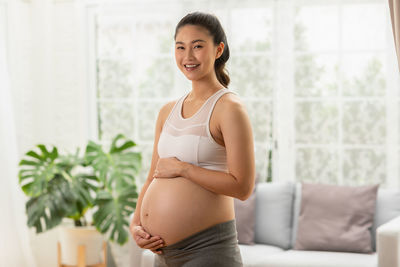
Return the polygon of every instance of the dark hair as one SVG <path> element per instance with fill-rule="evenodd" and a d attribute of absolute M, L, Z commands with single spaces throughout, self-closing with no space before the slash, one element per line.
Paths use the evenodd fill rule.
<path fill-rule="evenodd" d="M 217 45 L 221 42 L 225 43 L 224 44 L 224 49 L 223 53 L 220 57 L 215 60 L 214 67 L 218 81 L 226 87 L 229 85 L 230 79 L 228 74 L 225 70 L 225 64 L 229 58 L 229 49 L 226 36 L 224 31 L 218 19 L 215 15 L 201 12 L 194 12 L 188 14 L 180 20 L 176 27 L 174 37 L 175 40 L 178 31 L 181 27 L 188 24 L 201 26 L 208 30 L 210 35 L 213 37 L 214 44 Z"/>

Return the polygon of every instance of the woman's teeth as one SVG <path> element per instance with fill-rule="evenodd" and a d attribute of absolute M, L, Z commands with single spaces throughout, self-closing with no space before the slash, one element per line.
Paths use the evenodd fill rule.
<path fill-rule="evenodd" d="M 191 65 L 184 65 L 187 70 L 189 71 L 193 70 L 198 66 L 200 65 L 198 63 L 197 65 L 195 64 Z"/>

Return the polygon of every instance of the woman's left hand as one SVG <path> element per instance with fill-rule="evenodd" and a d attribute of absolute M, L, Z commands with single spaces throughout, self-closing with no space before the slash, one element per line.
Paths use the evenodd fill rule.
<path fill-rule="evenodd" d="M 183 167 L 185 162 L 183 162 L 179 160 L 175 157 L 172 157 L 168 158 L 159 158 L 159 159 L 156 166 L 153 177 L 156 178 L 171 178 L 180 177 L 182 172 Z"/>

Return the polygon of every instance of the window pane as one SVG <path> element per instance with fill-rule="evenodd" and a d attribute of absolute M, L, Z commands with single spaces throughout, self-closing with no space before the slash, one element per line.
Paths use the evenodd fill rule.
<path fill-rule="evenodd" d="M 297 180 L 301 181 L 327 183 L 336 184 L 339 182 L 337 173 L 339 169 L 338 155 L 337 150 L 326 148 L 297 148 L 296 151 L 296 172 Z"/>
<path fill-rule="evenodd" d="M 344 50 L 374 50 L 385 49 L 386 45 L 385 35 L 386 23 L 386 11 L 385 6 L 381 3 L 362 3 L 360 4 L 347 4 L 342 7 L 342 25 L 346 25 L 343 28 L 342 44 L 341 45 Z"/>
<path fill-rule="evenodd" d="M 137 105 L 138 109 L 137 111 L 140 117 L 139 122 L 138 128 L 139 132 L 139 139 L 141 142 L 145 141 L 150 143 L 154 141 L 154 137 L 155 127 L 157 119 L 157 116 L 161 107 L 164 103 L 155 101 L 150 102 L 146 101 L 148 102 L 138 102 Z"/>
<path fill-rule="evenodd" d="M 102 59 L 104 60 L 99 59 L 97 64 L 98 74 L 97 80 L 98 84 L 98 98 L 128 98 L 132 97 L 133 91 L 132 89 L 133 87 L 131 82 L 132 70 L 130 62 L 124 60 Z"/>
<path fill-rule="evenodd" d="M 132 58 L 133 54 L 130 48 L 131 45 L 134 41 L 132 34 L 132 28 L 130 24 L 123 20 L 115 18 L 109 18 L 102 16 L 97 16 L 97 32 L 96 36 L 97 40 L 97 56 L 100 58 L 114 58 L 127 59 Z"/>
<path fill-rule="evenodd" d="M 343 142 L 347 144 L 357 144 L 384 145 L 386 138 L 386 119 L 384 102 L 380 101 L 350 101 L 343 104 Z"/>
<path fill-rule="evenodd" d="M 311 51 L 315 52 L 320 51 L 336 51 L 338 48 L 340 34 L 339 29 L 338 7 L 333 5 L 328 5 L 326 6 L 303 6 L 295 8 L 295 30 L 294 34 L 295 40 L 295 49 L 299 51 Z"/>
<path fill-rule="evenodd" d="M 385 62 L 384 56 L 379 54 L 362 53 L 360 54 L 347 54 L 343 56 L 342 72 L 343 86 L 343 96 L 384 96 L 386 92 L 386 80 L 385 76 L 386 70 L 384 62 Z"/>
<path fill-rule="evenodd" d="M 311 144 L 311 143 L 320 144 L 330 144 L 338 142 L 338 130 L 339 122 L 337 105 L 333 102 L 297 102 L 295 112 L 296 116 L 295 120 L 296 124 L 296 142 L 304 144 L 306 143 Z"/>
<path fill-rule="evenodd" d="M 273 93 L 273 75 L 272 58 L 269 56 L 240 55 L 234 56 L 231 60 L 231 64 L 229 69 L 231 74 L 232 80 L 231 79 L 232 85 L 229 86 L 233 88 L 242 96 L 245 97 L 272 97 Z"/>
<path fill-rule="evenodd" d="M 132 138 L 134 129 L 134 125 L 132 107 L 132 103 L 103 102 L 98 104 L 99 123 L 99 135 L 100 139 L 110 139 L 114 138 L 117 134 L 121 133 L 130 138 Z"/>
<path fill-rule="evenodd" d="M 295 95 L 300 97 L 303 96 L 319 96 L 326 97 L 331 96 L 333 97 L 339 94 L 339 83 L 338 64 L 339 66 L 338 55 L 305 53 L 301 53 L 296 56 L 295 63 Z"/>
<path fill-rule="evenodd" d="M 256 142 L 266 143 L 269 136 L 272 130 L 271 128 L 272 112 L 272 104 L 268 102 L 260 101 L 250 101 L 248 100 L 244 102 L 250 118 L 252 124 L 253 130 L 253 134 Z"/>
<path fill-rule="evenodd" d="M 364 184 L 381 183 L 383 187 L 386 180 L 386 166 L 384 150 L 360 149 L 347 149 L 343 151 L 343 183 L 347 185 L 355 185 Z"/>
<path fill-rule="evenodd" d="M 231 43 L 232 50 L 239 52 L 269 51 L 271 49 L 272 25 L 273 17 L 271 8 L 259 7 L 257 8 L 233 8 L 230 13 L 231 19 L 231 23 L 230 27 L 232 30 L 228 39 L 228 43 Z"/>
<path fill-rule="evenodd" d="M 148 56 L 147 61 L 141 64 L 141 68 L 144 70 L 142 75 L 137 77 L 137 81 L 139 93 L 139 97 L 145 97 L 149 98 L 152 97 L 159 98 L 164 97 L 168 97 L 172 95 L 174 87 L 174 78 L 175 72 L 177 67 L 174 60 L 170 57 L 152 57 Z"/>

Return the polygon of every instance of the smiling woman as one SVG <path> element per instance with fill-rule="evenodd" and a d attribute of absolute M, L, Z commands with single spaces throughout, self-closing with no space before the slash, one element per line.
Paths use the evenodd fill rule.
<path fill-rule="evenodd" d="M 192 266 L 229 267 L 242 266 L 242 261 L 238 245 L 233 203 L 233 198 L 247 199 L 253 190 L 255 170 L 253 137 L 249 119 L 245 108 L 238 97 L 228 89 L 229 77 L 224 71 L 225 64 L 229 57 L 229 49 L 225 34 L 217 18 L 210 14 L 195 12 L 187 15 L 177 25 L 175 35 L 175 58 L 177 66 L 187 78 L 192 81 L 192 90 L 176 100 L 165 104 L 160 110 L 156 124 L 155 138 L 150 172 L 139 196 L 136 210 L 131 225 L 131 231 L 135 241 L 142 248 L 149 249 L 157 254 L 155 266 Z"/>

